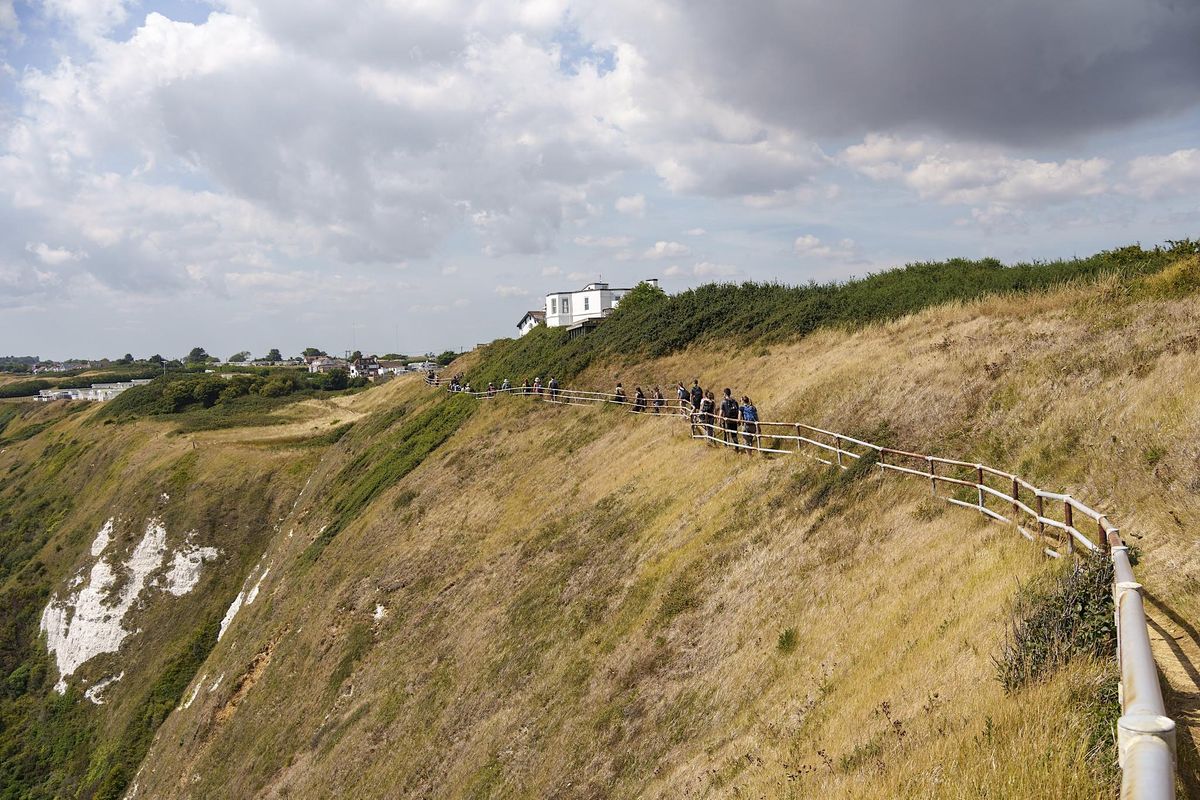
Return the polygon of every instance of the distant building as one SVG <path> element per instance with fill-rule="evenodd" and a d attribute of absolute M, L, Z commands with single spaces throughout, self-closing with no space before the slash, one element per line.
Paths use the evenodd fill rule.
<path fill-rule="evenodd" d="M 351 377 L 359 377 L 372 378 L 378 376 L 381 372 L 381 367 L 377 359 L 373 356 L 368 356 L 357 360 L 350 364 L 349 373 Z"/>
<path fill-rule="evenodd" d="M 83 400 L 103 402 L 111 399 L 130 388 L 150 383 L 150 379 L 136 379 L 131 381 L 111 383 L 97 383 L 88 388 L 62 389 L 45 389 L 40 391 L 37 400 L 47 402 L 55 400 Z"/>
<path fill-rule="evenodd" d="M 340 369 L 349 371 L 349 365 L 345 360 L 329 357 L 319 357 L 310 362 L 308 367 L 310 373 L 329 373 L 336 369 Z"/>
<path fill-rule="evenodd" d="M 570 329 L 579 330 L 594 326 L 598 321 L 612 312 L 617 306 L 621 298 L 632 289 L 626 288 L 610 288 L 607 283 L 595 282 L 587 285 L 582 290 L 550 293 L 546 295 L 545 324 L 550 327 L 566 327 Z M 657 287 L 658 279 L 648 279 L 642 282 Z"/>
<path fill-rule="evenodd" d="M 517 324 L 517 327 L 519 332 L 518 337 L 523 336 L 533 330 L 537 325 L 546 323 L 546 315 L 545 311 L 532 310 L 527 312 Z"/>
<path fill-rule="evenodd" d="M 380 374 L 388 374 L 397 375 L 402 374 L 408 371 L 404 360 L 392 360 L 380 359 L 378 363 Z"/>

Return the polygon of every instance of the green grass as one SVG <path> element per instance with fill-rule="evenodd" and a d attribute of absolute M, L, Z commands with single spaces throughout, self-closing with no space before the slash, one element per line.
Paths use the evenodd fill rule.
<path fill-rule="evenodd" d="M 305 552 L 304 559 L 309 562 L 315 561 L 326 546 L 377 497 L 419 466 L 426 457 L 449 438 L 476 410 L 478 403 L 472 398 L 453 396 L 407 420 L 394 429 L 377 437 L 370 446 L 348 464 L 334 480 L 330 491 L 332 519 Z M 398 410 L 382 415 L 386 418 L 403 418 L 403 411 Z"/>
<path fill-rule="evenodd" d="M 1005 265 L 994 259 L 916 263 L 847 282 L 793 286 L 772 283 L 708 284 L 670 296 L 644 285 L 629 293 L 608 319 L 593 332 L 568 341 L 565 329 L 540 327 L 520 339 L 502 339 L 484 347 L 480 364 L 469 377 L 476 387 L 507 378 L 516 385 L 539 376 L 567 380 L 597 361 L 650 359 L 675 353 L 695 344 L 761 349 L 771 344 L 800 338 L 824 327 L 850 327 L 896 319 L 936 305 L 994 295 L 1044 291 L 1074 281 L 1094 281 L 1110 274 L 1129 282 L 1158 273 L 1182 259 L 1200 251 L 1200 243 L 1186 240 L 1148 249 L 1136 245 L 1100 253 L 1089 258 Z"/>

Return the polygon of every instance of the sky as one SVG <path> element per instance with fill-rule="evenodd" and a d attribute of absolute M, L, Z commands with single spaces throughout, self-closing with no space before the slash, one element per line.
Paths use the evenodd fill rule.
<path fill-rule="evenodd" d="M 618 287 L 656 276 L 671 293 L 709 281 L 837 281 L 917 261 L 991 255 L 1007 262 L 1087 255 L 1113 246 L 1200 237 L 1200 6 L 1196 0 L 772 0 L 727 3 L 708 0 L 442 0 L 0 0 L 0 353 L 50 358 L 179 355 L 198 345 L 219 356 L 270 349 L 420 353 L 465 348 L 516 332 L 515 324 L 547 294 L 602 279 Z"/>

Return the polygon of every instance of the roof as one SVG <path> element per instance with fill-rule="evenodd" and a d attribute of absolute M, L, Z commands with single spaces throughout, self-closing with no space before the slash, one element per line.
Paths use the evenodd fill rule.
<path fill-rule="evenodd" d="M 518 327 L 524 323 L 527 319 L 531 318 L 540 322 L 545 320 L 545 312 L 542 310 L 532 310 L 526 312 L 519 322 L 517 323 Z"/>

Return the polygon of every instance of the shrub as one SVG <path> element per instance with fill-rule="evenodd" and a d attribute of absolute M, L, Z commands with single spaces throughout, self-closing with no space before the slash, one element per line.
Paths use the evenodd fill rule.
<path fill-rule="evenodd" d="M 789 627 L 780 633 L 777 642 L 777 649 L 780 653 L 787 654 L 794 652 L 798 645 L 798 636 L 795 628 Z"/>
<path fill-rule="evenodd" d="M 1105 556 L 1088 554 L 1050 580 L 1025 586 L 1019 591 L 1001 653 L 995 660 L 998 678 L 1007 691 L 1013 691 L 1031 682 L 1046 678 L 1077 656 L 1091 656 L 1102 659 L 1115 658 L 1116 634 L 1113 618 L 1112 582 L 1113 570 L 1111 562 Z"/>

